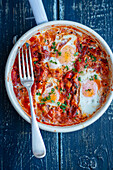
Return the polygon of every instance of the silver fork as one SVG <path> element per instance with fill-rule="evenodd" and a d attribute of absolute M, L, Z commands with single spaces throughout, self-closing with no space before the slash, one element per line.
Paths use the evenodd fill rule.
<path fill-rule="evenodd" d="M 36 122 L 36 118 L 33 105 L 33 101 L 31 93 L 31 88 L 34 82 L 34 76 L 32 63 L 31 54 L 30 46 L 27 54 L 27 48 L 25 52 L 26 52 L 25 58 L 23 52 L 23 47 L 22 50 L 22 62 L 21 64 L 20 55 L 20 48 L 18 51 L 19 70 L 20 77 L 21 83 L 25 88 L 26 86 L 27 91 L 28 91 L 30 103 L 31 113 L 31 118 L 32 134 L 32 149 L 33 153 L 35 156 L 35 157 L 39 158 L 43 158 L 46 154 L 46 149 L 40 132 L 37 121 Z M 25 69 L 25 62 L 24 58 L 26 59 L 26 68 L 28 69 Z M 29 54 L 29 60 L 28 57 L 28 52 Z M 23 76 L 22 73 L 22 68 L 23 70 Z M 31 72 L 31 76 L 30 74 Z"/>

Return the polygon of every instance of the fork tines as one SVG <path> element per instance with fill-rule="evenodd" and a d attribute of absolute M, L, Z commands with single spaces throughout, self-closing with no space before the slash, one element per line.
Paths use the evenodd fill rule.
<path fill-rule="evenodd" d="M 28 49 L 29 50 L 25 49 L 25 55 L 24 53 L 23 46 L 21 50 L 19 47 L 18 51 L 18 55 L 19 69 L 20 79 L 34 79 L 33 68 L 31 54 L 30 46 L 29 45 Z"/>

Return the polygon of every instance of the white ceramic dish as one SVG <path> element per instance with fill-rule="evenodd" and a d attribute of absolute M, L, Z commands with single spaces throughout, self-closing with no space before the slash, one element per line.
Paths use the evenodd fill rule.
<path fill-rule="evenodd" d="M 112 52 L 107 44 L 101 36 L 94 31 L 88 27 L 78 23 L 69 21 L 65 21 L 61 20 L 63 21 L 53 21 L 42 24 L 33 28 L 24 34 L 17 42 L 14 46 L 9 55 L 6 66 L 5 71 L 5 83 L 7 92 L 10 100 L 12 104 L 16 110 L 26 121 L 30 123 L 31 122 L 30 118 L 22 109 L 18 102 L 14 93 L 12 84 L 11 79 L 11 70 L 17 53 L 18 47 L 21 47 L 27 39 L 28 39 L 38 31 L 36 30 L 44 29 L 51 26 L 52 25 L 70 25 L 74 26 L 87 33 L 90 34 L 97 39 L 110 57 L 108 59 L 109 64 L 111 67 L 111 71 L 113 74 L 113 56 Z M 96 114 L 90 119 L 84 122 L 77 125 L 67 126 L 62 127 L 58 126 L 53 126 L 40 123 L 38 123 L 41 129 L 53 132 L 70 132 L 82 129 L 83 128 L 88 126 L 94 122 L 102 116 L 109 106 L 111 102 L 113 97 L 113 93 L 111 89 L 111 91 L 106 102 Z M 111 84 L 113 82 L 112 80 Z"/>

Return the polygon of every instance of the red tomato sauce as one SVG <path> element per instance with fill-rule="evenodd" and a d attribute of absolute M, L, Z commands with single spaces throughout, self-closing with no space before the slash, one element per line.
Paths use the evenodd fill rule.
<path fill-rule="evenodd" d="M 70 26 L 54 26 L 42 33 L 41 31 L 34 35 L 28 40 L 27 40 L 23 46 L 24 51 L 30 46 L 32 58 L 34 75 L 34 83 L 32 87 L 32 91 L 33 103 L 35 109 L 35 113 L 37 117 L 37 121 L 46 124 L 58 126 L 68 126 L 81 123 L 92 117 L 92 116 L 105 102 L 108 95 L 110 91 L 110 70 L 107 59 L 107 55 L 96 40 L 85 34 Z M 83 113 L 80 104 L 80 90 L 82 86 L 81 78 L 86 71 L 86 72 L 91 69 L 96 73 L 87 81 L 92 81 L 96 82 L 98 89 L 102 89 L 99 101 L 99 105 L 95 111 L 91 114 Z M 18 54 L 15 60 L 11 74 L 14 92 L 16 96 L 18 101 L 25 112 L 30 116 L 30 106 L 28 94 L 27 90 L 21 85 L 18 67 Z M 91 93 L 93 90 L 89 88 L 84 90 L 85 97 L 91 97 L 95 94 Z M 99 80 L 97 75 L 101 78 Z"/>

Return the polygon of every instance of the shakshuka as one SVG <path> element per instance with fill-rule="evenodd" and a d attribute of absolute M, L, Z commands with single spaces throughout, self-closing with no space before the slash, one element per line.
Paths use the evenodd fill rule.
<path fill-rule="evenodd" d="M 32 57 L 33 68 L 34 74 L 34 83 L 32 87 L 32 91 L 33 103 L 38 123 L 39 122 L 46 124 L 60 126 L 67 126 L 81 123 L 92 117 L 98 109 L 100 109 L 105 102 L 108 95 L 110 91 L 110 71 L 107 58 L 107 54 L 98 42 L 93 38 L 87 34 L 81 32 L 72 26 L 53 26 L 45 30 L 39 31 L 23 44 L 24 53 L 30 46 Z M 22 85 L 20 81 L 18 63 L 18 54 L 17 54 L 12 70 L 11 74 L 14 92 L 18 101 L 20 105 L 26 113 L 30 116 L 30 104 L 27 90 Z"/>

